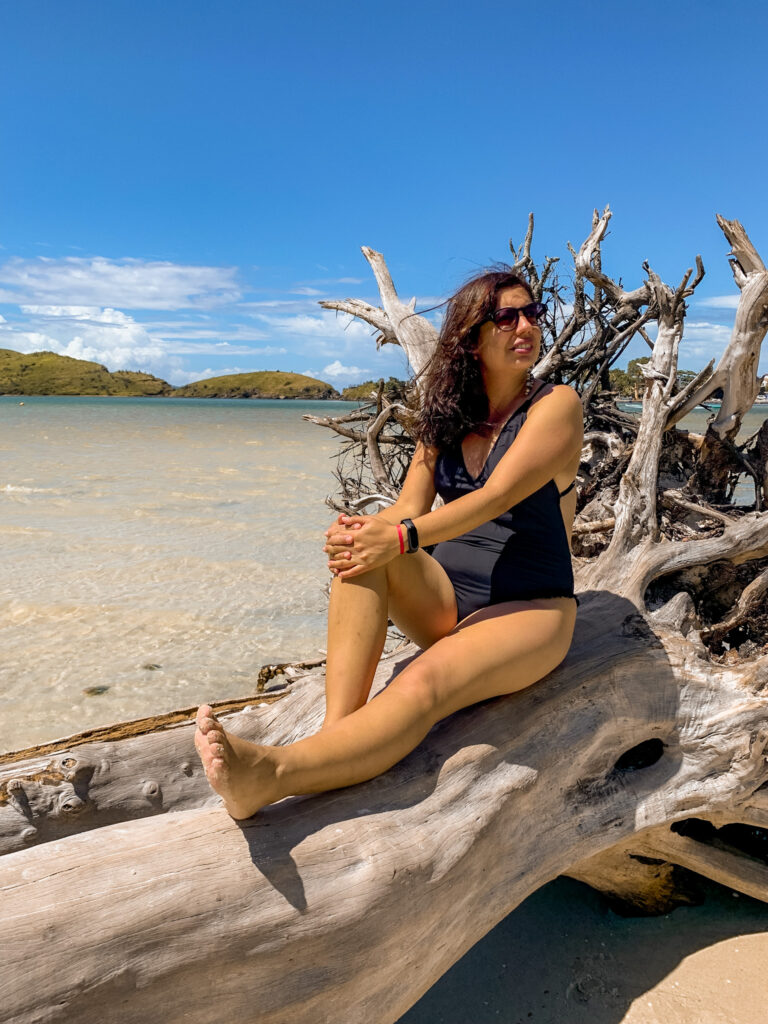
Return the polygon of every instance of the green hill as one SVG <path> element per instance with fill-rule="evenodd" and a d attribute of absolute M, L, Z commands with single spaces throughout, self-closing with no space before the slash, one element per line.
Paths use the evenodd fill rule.
<path fill-rule="evenodd" d="M 174 390 L 168 383 L 149 374 L 135 371 L 110 372 L 101 364 L 59 355 L 51 352 L 41 352 L 25 354 L 10 350 L 0 349 L 0 394 L 23 395 L 83 395 L 138 396 L 168 395 Z"/>
<path fill-rule="evenodd" d="M 380 381 L 371 380 L 361 384 L 344 388 L 341 395 L 342 400 L 349 401 L 371 401 L 371 395 L 375 396 L 378 391 Z M 384 384 L 384 396 L 391 400 L 403 400 L 410 385 L 406 382 L 391 376 Z"/>
<path fill-rule="evenodd" d="M 338 392 L 330 385 L 324 382 L 304 375 L 279 371 L 260 371 L 256 372 L 229 375 L 203 380 L 178 388 L 174 392 L 174 397 L 205 398 L 273 398 L 333 399 L 339 397 Z"/>
<path fill-rule="evenodd" d="M 373 381 L 369 381 L 361 384 L 344 388 L 341 394 L 342 400 L 349 401 L 358 401 L 363 402 L 371 400 L 371 396 L 376 394 L 378 387 L 378 382 Z"/>

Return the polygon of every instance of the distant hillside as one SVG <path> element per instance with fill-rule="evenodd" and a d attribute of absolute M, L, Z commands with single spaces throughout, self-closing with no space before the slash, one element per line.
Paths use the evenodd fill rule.
<path fill-rule="evenodd" d="M 361 384 L 344 388 L 341 394 L 342 400 L 349 401 L 366 401 L 370 400 L 372 395 L 375 396 L 378 386 L 378 382 L 373 381 L 369 381 Z"/>
<path fill-rule="evenodd" d="M 25 354 L 10 350 L 0 349 L 0 394 L 23 395 L 77 395 L 142 396 L 169 395 L 174 390 L 168 383 L 149 374 L 133 371 L 110 372 L 101 364 L 59 355 L 51 352 L 41 352 Z"/>
<path fill-rule="evenodd" d="M 338 392 L 330 385 L 324 382 L 304 375 L 279 371 L 260 371 L 256 372 L 229 375 L 203 380 L 178 388 L 174 392 L 174 397 L 205 398 L 283 398 L 328 399 L 339 398 Z"/>
<path fill-rule="evenodd" d="M 343 390 L 341 396 L 342 400 L 351 401 L 368 401 L 378 393 L 379 381 L 371 380 L 358 385 L 348 387 Z M 390 376 L 384 385 L 384 396 L 391 400 L 402 400 L 408 387 L 408 383 L 397 378 Z"/>

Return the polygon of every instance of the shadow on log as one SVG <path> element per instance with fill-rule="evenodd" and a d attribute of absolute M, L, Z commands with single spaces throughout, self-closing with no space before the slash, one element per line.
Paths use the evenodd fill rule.
<path fill-rule="evenodd" d="M 216 1015 L 241 1022 L 396 1021 L 463 953 L 534 890 L 561 873 L 572 874 L 624 898 L 639 890 L 646 910 L 668 904 L 669 885 L 659 883 L 656 907 L 647 875 L 634 872 L 642 858 L 660 858 L 703 872 L 751 895 L 768 893 L 768 865 L 672 832 L 671 824 L 692 817 L 768 825 L 765 697 L 768 665 L 747 685 L 738 675 L 713 685 L 707 653 L 699 641 L 651 625 L 626 598 L 605 591 L 584 593 L 573 647 L 564 664 L 534 688 L 469 709 L 436 726 L 417 750 L 385 775 L 362 785 L 320 796 L 285 800 L 245 823 L 234 823 L 218 805 L 194 759 L 191 723 L 111 742 L 64 745 L 54 754 L 2 764 L 4 842 L 13 847 L 30 820 L 20 793 L 74 767 L 82 807 L 76 823 L 60 813 L 60 799 L 50 801 L 53 840 L 8 854 L 0 862 L 6 960 L 1 987 L 3 1020 L 92 1022 L 147 1022 L 211 1022 L 210 993 L 215 990 Z M 226 723 L 239 734 L 281 744 L 316 729 L 322 717 L 323 675 L 316 671 L 297 680 L 279 704 L 225 714 Z M 375 687 L 384 686 L 408 655 L 383 660 Z"/>

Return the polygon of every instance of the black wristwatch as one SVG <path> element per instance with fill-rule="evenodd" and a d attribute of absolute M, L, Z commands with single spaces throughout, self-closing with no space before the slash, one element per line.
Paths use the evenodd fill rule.
<path fill-rule="evenodd" d="M 419 540 L 417 528 L 411 519 L 405 519 L 401 520 L 401 525 L 405 527 L 407 539 L 407 553 L 415 553 L 419 548 Z"/>

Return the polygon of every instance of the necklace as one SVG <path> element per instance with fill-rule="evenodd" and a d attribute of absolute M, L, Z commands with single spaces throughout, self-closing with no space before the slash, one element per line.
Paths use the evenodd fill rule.
<path fill-rule="evenodd" d="M 534 379 L 531 369 L 529 369 L 526 376 L 526 379 L 521 392 L 515 396 L 513 402 L 517 402 L 521 395 L 524 399 L 529 397 L 533 387 Z M 488 425 L 492 427 L 494 431 L 505 424 L 513 414 L 514 410 L 505 412 L 504 416 L 496 420 L 490 421 Z"/>

